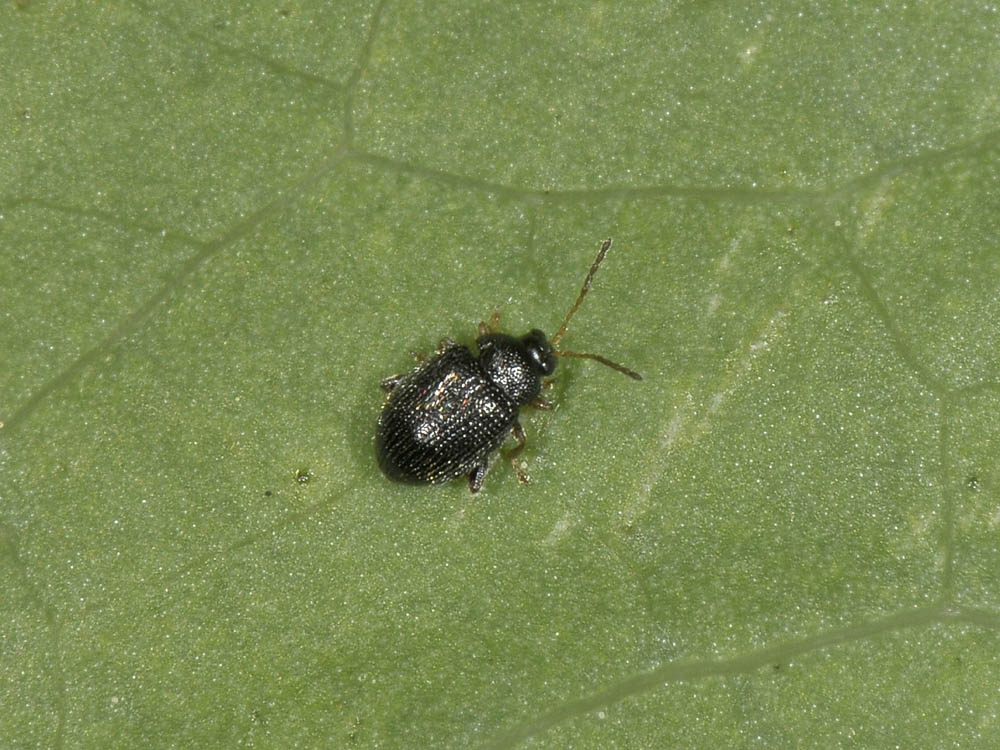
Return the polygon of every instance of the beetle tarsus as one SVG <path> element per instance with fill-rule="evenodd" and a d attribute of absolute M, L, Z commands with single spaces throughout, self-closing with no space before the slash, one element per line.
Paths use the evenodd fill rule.
<path fill-rule="evenodd" d="M 469 485 L 470 493 L 475 494 L 481 489 L 487 471 L 488 465 L 486 461 L 482 461 L 484 462 L 475 467 L 469 476 Z"/>
<path fill-rule="evenodd" d="M 383 391 L 389 393 L 400 383 L 404 376 L 402 375 L 396 375 L 385 378 L 381 381 L 380 385 Z"/>
<path fill-rule="evenodd" d="M 526 435 L 522 427 L 518 421 L 515 421 L 511 431 L 518 443 L 507 455 L 507 457 L 517 476 L 518 480 L 521 484 L 526 484 L 530 482 L 530 477 L 525 473 L 520 464 L 519 457 L 526 444 Z"/>

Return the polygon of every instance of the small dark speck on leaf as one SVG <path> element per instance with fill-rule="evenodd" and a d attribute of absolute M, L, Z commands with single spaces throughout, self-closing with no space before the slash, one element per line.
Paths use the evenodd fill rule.
<path fill-rule="evenodd" d="M 301 484 L 305 484 L 309 482 L 312 477 L 311 473 L 309 469 L 301 468 L 297 470 L 295 478 L 297 482 Z"/>
<path fill-rule="evenodd" d="M 977 490 L 979 487 L 979 481 L 977 476 L 973 475 L 967 479 L 966 484 L 967 488 L 971 490 Z"/>

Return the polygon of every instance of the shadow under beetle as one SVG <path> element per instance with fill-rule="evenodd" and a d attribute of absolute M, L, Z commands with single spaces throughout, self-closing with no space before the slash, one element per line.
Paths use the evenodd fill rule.
<path fill-rule="evenodd" d="M 495 312 L 488 323 L 480 323 L 476 355 L 467 347 L 445 338 L 433 356 L 424 360 L 410 373 L 385 379 L 381 386 L 389 395 L 379 417 L 375 448 L 381 470 L 392 480 L 414 483 L 440 483 L 465 475 L 472 493 L 478 492 L 489 467 L 490 457 L 512 432 L 518 443 L 507 455 L 521 483 L 529 481 L 517 462 L 527 438 L 518 420 L 519 408 L 526 404 L 549 410 L 553 405 L 540 397 L 543 377 L 554 374 L 557 356 L 593 359 L 639 381 L 640 374 L 596 354 L 555 349 L 591 286 L 592 281 L 612 242 L 610 238 L 603 242 L 576 300 L 551 342 L 538 328 L 519 338 L 498 332 L 499 312 Z"/>

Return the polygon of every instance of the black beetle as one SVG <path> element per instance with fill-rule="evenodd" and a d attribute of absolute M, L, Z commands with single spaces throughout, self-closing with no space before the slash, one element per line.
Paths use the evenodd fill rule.
<path fill-rule="evenodd" d="M 442 340 L 434 356 L 421 362 L 413 372 L 384 379 L 381 386 L 389 395 L 379 417 L 375 448 L 381 470 L 392 480 L 414 483 L 440 483 L 467 474 L 472 494 L 480 490 L 492 455 L 512 432 L 519 444 L 507 454 L 521 483 L 529 480 L 516 461 L 527 440 L 518 419 L 519 408 L 526 404 L 549 410 L 553 406 L 540 397 L 543 377 L 554 374 L 557 356 L 593 359 L 640 381 L 640 374 L 596 354 L 555 349 L 589 289 L 593 278 L 613 241 L 609 238 L 603 243 L 576 300 L 551 342 L 538 328 L 519 338 L 497 332 L 500 314 L 494 313 L 489 323 L 480 323 L 476 343 L 478 355 L 449 339 Z"/>

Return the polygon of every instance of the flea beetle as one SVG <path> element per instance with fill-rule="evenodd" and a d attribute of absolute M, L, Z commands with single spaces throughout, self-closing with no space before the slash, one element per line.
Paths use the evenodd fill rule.
<path fill-rule="evenodd" d="M 551 341 L 537 328 L 519 338 L 498 332 L 499 314 L 495 312 L 488 323 L 480 323 L 475 353 L 450 339 L 443 340 L 433 356 L 424 360 L 410 373 L 384 379 L 381 387 L 389 394 L 378 421 L 375 450 L 380 468 L 390 479 L 412 483 L 440 483 L 462 476 L 468 476 L 471 493 L 479 492 L 488 468 L 491 456 L 512 432 L 518 443 L 507 455 L 521 483 L 529 481 L 517 459 L 527 440 L 518 419 L 520 407 L 527 404 L 549 410 L 552 404 L 541 398 L 542 378 L 554 374 L 557 356 L 593 359 L 639 381 L 640 374 L 596 354 L 555 349 L 590 288 L 594 276 L 612 244 L 610 237 L 602 244 L 576 300 Z"/>

